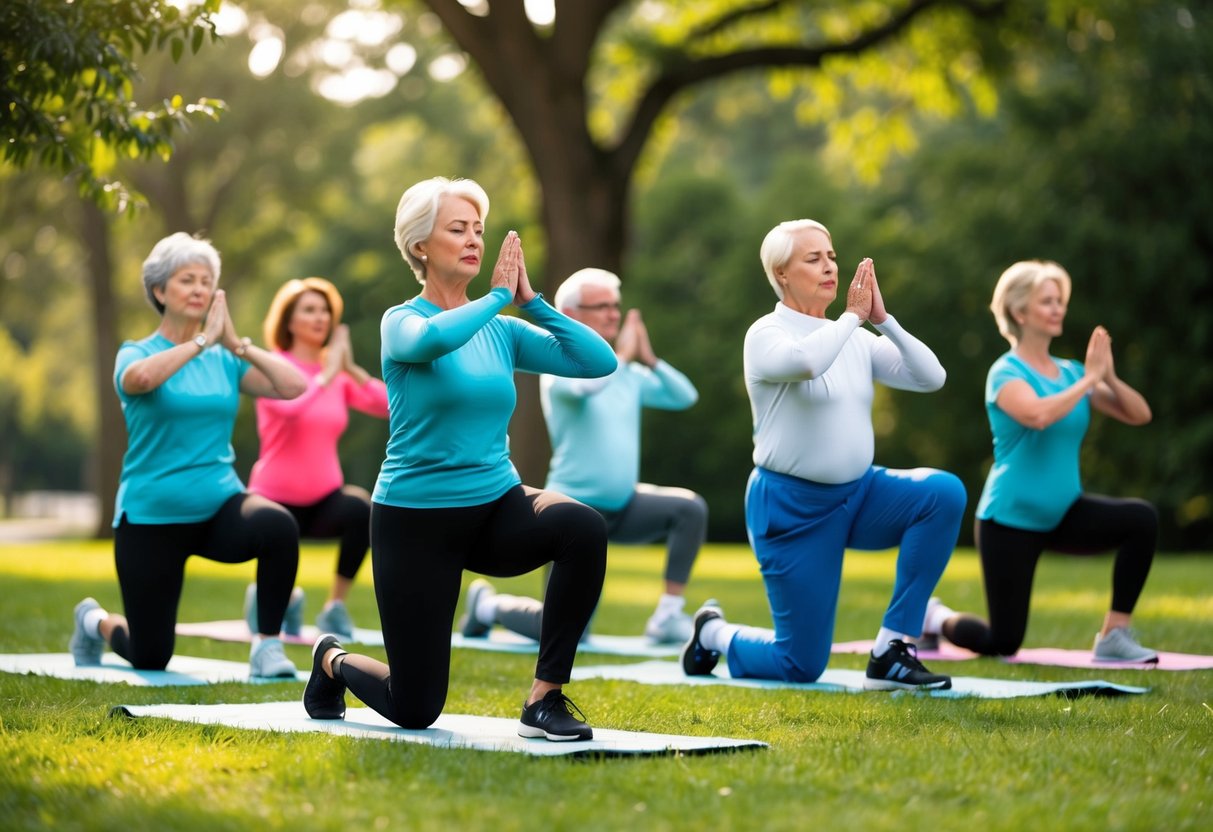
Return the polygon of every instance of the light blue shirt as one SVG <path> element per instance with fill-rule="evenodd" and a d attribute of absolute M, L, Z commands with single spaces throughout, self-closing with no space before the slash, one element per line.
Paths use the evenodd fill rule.
<path fill-rule="evenodd" d="M 992 520 L 1003 525 L 1033 531 L 1053 530 L 1082 492 L 1079 464 L 1079 451 L 1090 421 L 1089 396 L 1085 397 L 1063 418 L 1042 430 L 1025 427 L 999 408 L 996 401 L 1001 388 L 1009 381 L 1025 380 L 1040 398 L 1064 391 L 1083 377 L 1085 370 L 1079 361 L 1052 359 L 1060 372 L 1057 378 L 1048 378 L 1033 369 L 1012 352 L 1007 352 L 993 364 L 987 378 L 985 404 L 993 438 L 994 463 L 989 472 L 977 509 L 977 519 Z"/>
<path fill-rule="evenodd" d="M 157 332 L 143 340 L 125 342 L 117 353 L 114 380 L 127 428 L 128 442 L 116 502 L 114 526 L 118 526 L 124 514 L 130 524 L 158 524 L 200 522 L 212 518 L 228 498 L 245 490 L 233 466 L 235 455 L 230 440 L 238 409 L 240 382 L 249 365 L 227 350 L 212 346 L 191 360 L 154 390 L 134 396 L 123 391 L 120 378 L 132 363 L 177 346 Z"/>
<path fill-rule="evenodd" d="M 572 380 L 546 375 L 540 381 L 541 401 L 553 450 L 546 488 L 560 492 L 601 510 L 614 511 L 622 509 L 632 497 L 639 479 L 641 409 L 645 407 L 669 410 L 682 410 L 694 405 L 699 395 L 687 377 L 664 361 L 659 361 L 653 370 L 637 363 L 628 363 L 604 380 Z"/>
<path fill-rule="evenodd" d="M 523 308 L 540 326 L 498 313 L 513 300 L 508 290 L 499 286 L 480 299 L 446 311 L 419 296 L 386 312 L 381 322 L 383 378 L 388 388 L 390 439 L 373 495 L 375 502 L 396 507 L 429 508 L 479 505 L 495 500 L 521 481 L 509 458 L 507 429 L 516 401 L 514 371 L 592 378 L 609 374 L 618 366 L 611 347 L 590 329 L 556 311 L 538 296 Z"/>

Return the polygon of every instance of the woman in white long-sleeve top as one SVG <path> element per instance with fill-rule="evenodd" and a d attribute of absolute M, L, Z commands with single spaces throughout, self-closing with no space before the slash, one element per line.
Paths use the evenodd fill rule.
<path fill-rule="evenodd" d="M 959 478 L 935 469 L 894 470 L 873 465 L 874 443 L 871 410 L 875 383 L 918 393 L 939 390 L 947 375 L 932 351 L 902 328 L 885 308 L 871 259 L 861 261 L 848 291 L 846 310 L 836 321 L 825 317 L 839 286 L 836 256 L 828 229 L 813 220 L 784 222 L 769 232 L 761 248 L 762 265 L 779 300 L 774 311 L 755 322 L 745 337 L 744 368 L 754 421 L 755 466 L 746 494 L 747 530 L 763 574 L 775 630 L 730 624 L 711 601 L 696 613 L 694 634 L 683 651 L 684 670 L 691 675 L 708 673 L 725 654 L 731 676 L 808 682 L 818 679 L 829 659 L 845 548 L 876 550 L 900 547 L 892 599 L 885 614 L 867 670 L 868 688 L 950 688 L 951 678 L 930 672 L 918 662 L 912 639 L 921 634 L 927 604 L 955 544 L 966 498 Z M 861 329 L 867 320 L 881 335 Z"/>

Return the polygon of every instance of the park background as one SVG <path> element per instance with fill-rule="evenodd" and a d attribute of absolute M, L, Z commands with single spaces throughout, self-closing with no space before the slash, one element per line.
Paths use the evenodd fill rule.
<path fill-rule="evenodd" d="M 212 19 L 222 37 L 197 48 L 136 51 L 141 76 L 131 91 L 140 104 L 212 98 L 226 103 L 217 119 L 195 118 L 150 160 L 94 149 L 96 169 L 142 197 L 142 207 L 125 211 L 78 195 L 78 179 L 33 163 L 0 169 L 0 504 L 13 509 L 29 491 L 87 491 L 100 495 L 99 533 L 106 533 L 125 437 L 111 376 L 117 345 L 151 332 L 158 322 L 140 290 L 139 265 L 155 240 L 180 229 L 210 237 L 223 255 L 223 280 L 239 330 L 258 339 L 270 296 L 288 278 L 320 274 L 340 286 L 359 361 L 378 372 L 378 318 L 419 289 L 391 240 L 394 208 L 404 187 L 430 175 L 469 176 L 484 184 L 493 202 L 486 235 L 489 260 L 507 229 L 521 232 L 533 281 L 551 293 L 564 275 L 587 264 L 618 270 L 626 305 L 642 308 L 658 354 L 689 374 L 702 396 L 690 412 L 645 416 L 643 479 L 693 488 L 709 499 L 713 541 L 743 541 L 742 494 L 751 463 L 750 416 L 740 369 L 746 327 L 775 304 L 756 255 L 764 233 L 780 220 L 812 216 L 831 227 L 844 280 L 863 256 L 873 257 L 890 312 L 934 349 L 949 372 L 945 389 L 929 396 L 880 390 L 875 407 L 878 463 L 946 468 L 962 476 L 971 497 L 961 543 L 971 542 L 971 514 L 992 455 L 982 400 L 986 370 L 1005 347 L 986 305 L 1000 270 L 1020 258 L 1056 259 L 1074 276 L 1074 294 L 1056 354 L 1081 359 L 1093 325 L 1112 332 L 1118 373 L 1150 400 L 1155 421 L 1138 430 L 1096 418 L 1082 454 L 1087 489 L 1147 497 L 1160 507 L 1164 550 L 1208 549 L 1213 538 L 1213 422 L 1205 414 L 1213 393 L 1213 297 L 1213 19 L 1206 4 L 1165 0 L 1022 0 L 1018 2 L 662 2 L 498 3 L 261 0 L 224 4 Z M 525 480 L 542 482 L 548 446 L 528 378 L 510 437 Z M 350 482 L 373 485 L 387 435 L 384 423 L 355 415 L 341 450 Z M 238 469 L 245 475 L 258 453 L 252 406 L 244 402 L 235 437 Z"/>
<path fill-rule="evenodd" d="M 81 94 L 43 98 L 41 130 L 7 132 L 0 177 L 0 514 L 56 514 L 46 523 L 0 521 L 0 649 L 61 653 L 71 630 L 71 604 L 87 594 L 114 610 L 121 602 L 108 540 L 21 540 L 44 531 L 105 536 L 126 437 L 110 375 L 119 342 L 151 333 L 158 321 L 140 291 L 139 265 L 157 238 L 184 229 L 215 240 L 238 329 L 257 339 L 267 301 L 285 279 L 316 273 L 341 286 L 359 360 L 376 369 L 380 314 L 418 291 L 391 240 L 393 208 L 407 185 L 434 174 L 473 176 L 489 190 L 488 252 L 514 227 L 524 238 L 531 275 L 549 293 L 572 269 L 593 264 L 621 272 L 626 305 L 642 308 L 658 352 L 696 381 L 702 401 L 689 412 L 645 417 L 643 477 L 699 489 L 712 505 L 711 541 L 696 564 L 691 603 L 717 596 L 732 619 L 769 623 L 761 578 L 743 537 L 742 494 L 752 451 L 740 351 L 746 327 L 775 304 L 756 257 L 761 238 L 777 221 L 809 215 L 832 228 L 844 277 L 871 255 L 891 311 L 936 351 L 950 374 L 944 390 L 927 396 L 880 390 L 876 404 L 877 461 L 896 466 L 931 465 L 958 472 L 970 492 L 970 513 L 938 594 L 958 609 L 985 610 L 969 520 L 991 453 L 981 394 L 988 365 L 1005 349 L 986 306 L 998 273 L 1015 259 L 1052 258 L 1069 268 L 1076 287 L 1058 354 L 1079 359 L 1094 324 L 1112 331 L 1118 372 L 1148 397 L 1156 418 L 1141 429 L 1096 419 L 1082 453 L 1087 488 L 1150 498 L 1160 507 L 1163 546 L 1134 619 L 1153 647 L 1212 654 L 1213 578 L 1210 267 L 1213 248 L 1213 11 L 1197 0 L 526 0 L 205 0 L 220 39 L 192 22 L 199 7 L 162 0 L 8 0 L 0 5 L 0 104 L 18 77 Z M 1150 692 L 1121 698 L 980 700 L 579 682 L 569 691 L 597 727 L 761 739 L 772 747 L 757 753 L 580 762 L 105 716 L 115 704 L 297 701 L 301 683 L 148 689 L 0 673 L 0 815 L 11 829 L 761 829 L 1208 830 L 1213 818 L 1213 719 L 1207 671 L 1176 673 L 1100 667 L 1098 676 Z M 1037 573 L 1028 644 L 1085 648 L 1106 607 L 1110 558 L 1045 557 Z M 448 712 L 515 718 L 534 658 L 455 649 Z M 634 631 L 659 593 L 662 547 L 615 547 L 595 626 L 605 633 Z M 870 638 L 890 595 L 896 552 L 848 553 L 835 637 Z M 254 569 L 192 559 L 179 613 L 184 621 L 234 617 Z M 371 485 L 387 438 L 383 423 L 354 414 L 342 451 L 350 481 Z M 96 88 L 97 73 L 67 71 L 93 33 L 134 57 L 143 79 Z M 543 479 L 545 435 L 526 378 L 512 448 L 527 480 Z M 1041 681 L 1089 680 L 1094 671 L 974 660 L 947 665 L 952 674 Z M 298 578 L 314 609 L 332 577 L 332 544 L 305 543 Z M 182 637 L 181 654 L 244 662 L 246 645 Z M 258 452 L 250 403 L 243 403 L 234 441 L 245 475 Z M 355 621 L 377 625 L 369 568 L 349 598 Z M 59 510 L 85 491 L 100 510 L 83 530 Z M 534 575 L 500 583 L 503 591 L 537 592 Z M 835 655 L 830 667 L 862 670 L 866 656 Z M 63 38 L 43 34 L 67 18 L 79 25 Z M 60 71 L 30 73 L 33 52 Z M 0 130 L 13 130 L 15 110 L 0 106 Z M 306 668 L 307 648 L 290 645 L 288 655 Z"/>

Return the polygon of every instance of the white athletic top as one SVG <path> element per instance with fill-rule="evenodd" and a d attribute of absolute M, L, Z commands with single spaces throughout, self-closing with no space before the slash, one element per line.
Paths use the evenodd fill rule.
<path fill-rule="evenodd" d="M 861 328 L 857 315 L 845 311 L 836 322 L 799 313 L 779 302 L 773 312 L 757 320 L 747 332 L 744 347 L 744 375 L 752 409 L 755 466 L 819 483 L 836 484 L 858 480 L 873 463 L 874 441 L 871 413 L 875 380 L 895 389 L 930 392 L 941 388 L 947 372 L 930 349 L 903 329 L 890 314 L 881 325 L 873 325 L 884 338 Z"/>

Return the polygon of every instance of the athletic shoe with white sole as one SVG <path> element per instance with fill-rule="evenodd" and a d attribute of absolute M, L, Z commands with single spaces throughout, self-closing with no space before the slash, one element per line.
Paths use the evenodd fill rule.
<path fill-rule="evenodd" d="M 459 627 L 464 638 L 479 638 L 487 636 L 491 630 L 493 624 L 479 621 L 476 616 L 477 605 L 483 596 L 495 594 L 495 590 L 489 581 L 478 577 L 469 586 L 466 594 L 464 615 L 459 619 Z"/>
<path fill-rule="evenodd" d="M 692 633 L 681 653 L 681 662 L 685 674 L 690 676 L 701 675 L 709 675 L 718 663 L 720 656 L 719 651 L 707 649 L 700 643 L 700 636 L 703 626 L 710 620 L 723 618 L 722 610 L 713 598 L 704 603 L 693 617 Z"/>
<path fill-rule="evenodd" d="M 518 735 L 527 738 L 545 738 L 551 741 L 580 741 L 593 739 L 593 730 L 584 720 L 584 715 L 576 705 L 559 689 L 552 689 L 541 699 L 529 705 L 524 705 L 520 719 Z"/>
<path fill-rule="evenodd" d="M 322 668 L 323 657 L 332 648 L 342 649 L 342 645 L 336 636 L 329 634 L 319 636 L 313 647 L 313 662 L 310 676 L 303 694 L 303 703 L 307 714 L 311 719 L 339 720 L 344 718 L 346 711 L 345 695 L 346 685 L 342 680 L 336 677 L 330 678 Z"/>
<path fill-rule="evenodd" d="M 250 678 L 295 678 L 297 674 L 297 668 L 285 654 L 281 640 L 274 637 L 262 637 L 259 642 L 254 644 L 250 650 Z"/>
<path fill-rule="evenodd" d="M 680 611 L 659 616 L 656 612 L 648 619 L 645 629 L 645 636 L 652 643 L 658 645 L 684 643 L 690 638 L 694 630 L 692 618 L 684 612 Z"/>
<path fill-rule="evenodd" d="M 1157 663 L 1159 659 L 1157 651 L 1142 646 L 1136 639 L 1134 632 L 1124 626 L 1111 629 L 1104 637 L 1096 633 L 1093 650 L 1093 660 L 1101 662 Z"/>
<path fill-rule="evenodd" d="M 282 632 L 291 636 L 300 636 L 303 624 L 305 596 L 301 587 L 296 586 L 292 591 L 284 617 L 282 628 Z M 251 582 L 246 589 L 244 604 L 244 618 L 251 634 L 255 635 L 259 634 L 256 584 Z"/>
<path fill-rule="evenodd" d="M 77 604 L 74 609 L 74 630 L 69 642 L 69 649 L 77 666 L 86 666 L 99 665 L 106 643 L 104 639 L 99 636 L 91 636 L 86 630 L 84 622 L 86 614 L 93 610 L 100 609 L 99 603 L 93 597 L 87 597 Z"/>
<path fill-rule="evenodd" d="M 917 646 L 898 639 L 894 639 L 889 642 L 889 649 L 881 656 L 870 655 L 864 686 L 866 690 L 906 690 L 929 689 L 950 689 L 953 683 L 950 676 L 933 673 L 926 669 L 917 658 Z"/>
<path fill-rule="evenodd" d="M 354 641 L 354 624 L 344 601 L 334 600 L 327 605 L 317 616 L 316 625 L 321 633 L 332 633 L 348 641 Z"/>

